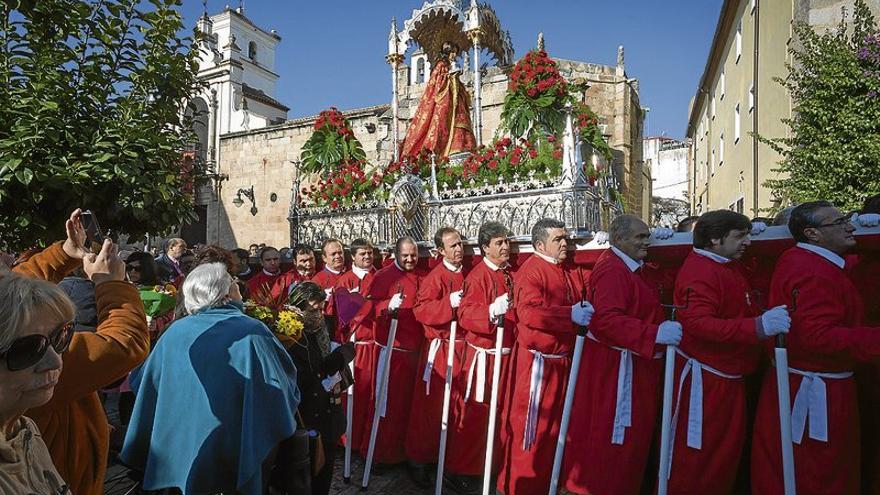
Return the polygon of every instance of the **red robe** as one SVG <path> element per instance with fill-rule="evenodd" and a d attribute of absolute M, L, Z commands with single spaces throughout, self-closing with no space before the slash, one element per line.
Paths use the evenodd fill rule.
<path fill-rule="evenodd" d="M 578 272 L 572 272 L 558 264 L 553 264 L 536 255 L 531 255 L 517 271 L 514 292 L 517 320 L 516 343 L 514 347 L 515 365 L 510 371 L 510 386 L 511 394 L 503 424 L 504 450 L 500 455 L 502 463 L 497 483 L 498 490 L 508 495 L 544 493 L 549 486 L 550 477 L 559 430 L 576 332 L 576 327 L 571 321 L 571 306 L 581 299 L 583 283 Z M 534 384 L 541 395 L 535 397 L 534 436 L 528 434 L 531 376 L 537 364 L 534 356 L 543 357 L 543 370 L 541 384 Z"/>
<path fill-rule="evenodd" d="M 277 301 L 286 298 L 291 285 L 300 281 L 301 279 L 296 271 L 280 272 L 275 275 L 269 275 L 264 270 L 260 270 L 251 277 L 247 282 L 247 288 L 251 299 L 260 300 L 268 288 L 268 296 L 273 301 Z"/>
<path fill-rule="evenodd" d="M 792 289 L 798 289 L 796 310 L 791 313 L 792 325 L 787 340 L 789 368 L 805 371 L 837 373 L 851 371 L 858 363 L 870 361 L 880 355 L 880 328 L 864 326 L 862 322 L 864 309 L 857 290 L 844 270 L 820 255 L 800 247 L 794 247 L 785 252 L 779 260 L 772 278 L 770 296 L 770 305 L 792 304 Z M 797 491 L 799 495 L 824 494 L 854 494 L 859 492 L 860 450 L 860 430 L 855 379 L 850 378 L 824 378 L 827 400 L 827 441 L 810 438 L 810 423 L 808 419 L 800 444 L 794 443 L 794 456 Z M 766 373 L 756 417 L 751 466 L 752 493 L 775 494 L 783 491 L 777 392 L 775 372 Z M 804 376 L 789 372 L 792 409 L 799 389 L 808 383 Z"/>
<path fill-rule="evenodd" d="M 485 460 L 494 357 L 493 353 L 487 353 L 484 371 L 486 380 L 483 401 L 477 401 L 477 371 L 476 366 L 470 396 L 465 400 L 470 369 L 477 357 L 474 347 L 495 351 L 496 324 L 489 319 L 489 306 L 496 298 L 508 292 L 507 284 L 509 275 L 503 270 L 493 270 L 483 260 L 473 268 L 465 280 L 463 297 L 458 313 L 459 329 L 464 330 L 466 342 L 464 364 L 454 385 L 456 401 L 455 408 L 457 420 L 452 426 L 447 451 L 456 453 L 446 458 L 446 468 L 449 472 L 460 475 L 482 475 Z M 502 353 L 500 390 L 498 404 L 500 412 L 504 403 L 509 361 L 509 351 L 514 341 L 515 319 L 511 310 L 504 317 L 505 326 L 502 344 L 508 353 Z M 504 417 L 499 415 L 495 434 L 496 444 L 493 455 L 496 467 L 499 459 L 498 434 Z"/>
<path fill-rule="evenodd" d="M 373 462 L 392 464 L 405 460 L 406 425 L 409 421 L 411 397 L 417 370 L 418 358 L 424 339 L 422 326 L 415 318 L 413 311 L 420 279 L 414 272 L 406 272 L 393 264 L 378 271 L 370 284 L 367 296 L 372 304 L 372 338 L 376 343 L 371 358 L 371 369 L 378 370 L 381 356 L 380 347 L 387 344 L 392 317 L 388 310 L 388 305 L 392 296 L 401 291 L 405 297 L 398 311 L 398 323 L 389 370 L 386 412 L 380 419 Z M 374 390 L 368 408 L 360 447 L 363 457 L 367 455 L 373 415 L 375 410 L 378 387 L 373 384 Z"/>
<path fill-rule="evenodd" d="M 336 286 L 341 276 L 345 274 L 345 270 L 339 273 L 335 273 L 329 270 L 326 267 L 318 272 L 312 277 L 311 281 L 317 284 L 324 289 L 331 289 Z M 329 329 L 335 331 L 336 323 L 334 303 L 331 296 L 326 303 L 324 310 L 325 319 L 328 323 Z M 330 336 L 336 337 L 335 333 Z M 341 342 L 334 338 L 337 342 Z"/>
<path fill-rule="evenodd" d="M 426 343 L 421 352 L 413 392 L 411 410 L 418 412 L 410 416 L 407 432 L 407 440 L 406 448 L 407 458 L 417 463 L 437 463 L 447 365 L 450 324 L 455 316 L 449 300 L 450 293 L 463 289 L 464 277 L 462 271 L 452 273 L 442 261 L 421 281 L 413 311 L 417 320 L 423 324 Z M 465 345 L 462 332 L 457 329 L 453 373 L 453 380 L 459 375 L 463 361 Z M 437 338 L 439 346 L 436 351 L 429 376 L 429 384 L 423 380 L 431 343 Z M 455 420 L 452 408 L 455 403 L 451 396 L 450 405 L 449 425 L 454 424 Z M 455 454 L 447 450 L 447 454 Z"/>
<path fill-rule="evenodd" d="M 372 364 L 374 349 L 371 326 L 358 321 L 344 327 L 337 327 L 337 337 L 342 341 L 347 342 L 351 337 L 353 332 L 355 337 L 354 380 L 352 430 L 352 450 L 360 450 L 365 425 L 368 421 L 369 405 L 373 397 L 374 371 Z M 362 294 L 368 294 L 369 286 L 375 274 L 375 270 L 371 270 L 361 279 L 351 270 L 342 274 L 336 282 L 336 287 L 342 287 L 352 292 L 356 290 Z M 342 397 L 346 407 L 347 394 Z"/>
<path fill-rule="evenodd" d="M 745 376 L 755 371 L 759 363 L 761 350 L 756 321 L 758 311 L 740 263 L 736 261 L 721 263 L 696 252 L 691 252 L 677 275 L 675 288 L 675 305 L 688 307 L 677 312 L 683 328 L 683 337 L 679 350 L 702 364 L 702 426 L 699 448 L 687 446 L 689 421 L 699 420 L 690 416 L 689 409 L 694 370 L 690 369 L 678 396 L 679 381 L 686 361 L 681 355 L 677 356 L 674 399 L 679 401 L 669 485 L 669 493 L 732 493 L 746 438 L 747 420 Z M 724 378 L 708 370 L 706 365 L 729 376 Z"/>
<path fill-rule="evenodd" d="M 662 346 L 655 345 L 658 326 L 664 319 L 656 285 L 646 282 L 648 266 L 643 266 L 633 273 L 626 265 L 610 248 L 600 256 L 589 278 L 592 305 L 596 308 L 589 327 L 596 340 L 586 338 L 571 416 L 561 477 L 566 489 L 575 494 L 638 494 L 644 476 L 659 409 L 659 391 L 662 379 L 662 361 L 654 358 Z M 624 429 L 622 443 L 612 443 L 616 410 L 619 366 L 624 353 L 609 346 L 629 349 L 632 353 L 631 425 Z"/>

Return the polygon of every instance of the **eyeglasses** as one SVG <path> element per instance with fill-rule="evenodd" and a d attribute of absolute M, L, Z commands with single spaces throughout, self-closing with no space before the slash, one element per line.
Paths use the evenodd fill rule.
<path fill-rule="evenodd" d="M 850 222 L 850 218 L 847 216 L 843 216 L 831 222 L 821 224 L 813 226 L 814 228 L 831 227 L 840 227 L 845 225 Z"/>
<path fill-rule="evenodd" d="M 30 367 L 40 362 L 51 345 L 57 353 L 61 354 L 67 350 L 71 341 L 75 324 L 72 320 L 56 328 L 48 337 L 41 334 L 32 334 L 16 339 L 4 352 L 0 353 L 0 358 L 5 358 L 8 371 L 19 371 Z"/>

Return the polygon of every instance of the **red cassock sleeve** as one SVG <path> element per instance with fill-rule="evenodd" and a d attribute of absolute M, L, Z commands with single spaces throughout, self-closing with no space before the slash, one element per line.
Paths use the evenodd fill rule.
<path fill-rule="evenodd" d="M 557 267 L 549 266 L 542 266 L 543 263 L 530 263 L 517 272 L 515 290 L 517 301 L 517 318 L 519 323 L 533 329 L 548 333 L 571 333 L 575 331 L 570 319 L 571 311 L 571 304 L 558 304 L 566 297 L 572 298 L 570 282 L 566 278 L 566 273 Z M 561 291 L 563 294 L 549 294 L 550 290 Z"/>
<path fill-rule="evenodd" d="M 453 314 L 449 298 L 450 290 L 449 284 L 450 280 L 444 280 L 443 275 L 439 270 L 449 272 L 442 266 L 433 270 L 420 284 L 413 310 L 416 319 L 423 324 L 438 327 L 452 322 Z M 449 273 L 447 278 L 451 278 L 453 274 Z"/>
<path fill-rule="evenodd" d="M 504 288 L 493 288 L 490 270 L 477 267 L 466 280 L 464 292 L 458 314 L 460 324 L 470 332 L 491 336 L 495 333 L 495 324 L 489 320 L 489 306 L 494 299 L 493 295 L 497 289 L 500 295 L 506 292 Z"/>
<path fill-rule="evenodd" d="M 828 278 L 815 275 L 803 266 L 798 274 L 792 274 L 792 269 L 785 270 L 789 276 L 779 277 L 775 274 L 771 284 L 772 304 L 790 304 L 792 288 L 798 288 L 798 293 L 796 310 L 791 313 L 793 330 L 789 337 L 790 344 L 811 353 L 820 354 L 835 354 L 842 355 L 861 362 L 880 359 L 880 328 L 863 326 L 845 326 L 841 323 L 847 322 L 846 305 L 843 299 L 857 294 L 841 294 L 842 289 L 841 285 Z"/>
<path fill-rule="evenodd" d="M 755 318 L 751 317 L 723 319 L 716 316 L 723 313 L 722 308 L 726 302 L 721 290 L 724 286 L 724 282 L 717 271 L 705 270 L 702 263 L 686 263 L 677 276 L 675 287 L 675 305 L 688 307 L 678 310 L 677 314 L 685 332 L 697 334 L 701 339 L 722 343 L 755 344 L 759 343 Z"/>
<path fill-rule="evenodd" d="M 658 326 L 651 319 L 649 315 L 653 313 L 651 309 L 639 307 L 639 304 L 649 304 L 649 301 L 638 301 L 637 292 L 640 288 L 634 283 L 635 275 L 626 272 L 626 266 L 619 262 L 621 270 L 606 266 L 599 266 L 591 273 L 590 284 L 594 292 L 593 303 L 595 311 L 590 324 L 590 329 L 599 340 L 609 345 L 630 349 L 645 358 L 653 355 Z M 646 316 L 643 320 L 640 316 L 641 312 Z"/>

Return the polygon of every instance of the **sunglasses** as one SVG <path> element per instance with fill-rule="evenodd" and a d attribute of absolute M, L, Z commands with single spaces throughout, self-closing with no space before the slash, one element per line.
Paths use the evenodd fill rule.
<path fill-rule="evenodd" d="M 68 348 L 72 338 L 75 323 L 71 321 L 63 324 L 56 328 L 48 337 L 41 334 L 32 334 L 16 339 L 4 352 L 0 353 L 0 358 L 5 358 L 8 371 L 19 371 L 30 367 L 40 362 L 51 345 L 58 354 L 65 352 Z"/>

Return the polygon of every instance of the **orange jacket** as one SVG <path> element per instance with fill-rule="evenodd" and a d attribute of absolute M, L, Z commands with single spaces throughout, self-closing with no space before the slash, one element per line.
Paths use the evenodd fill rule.
<path fill-rule="evenodd" d="M 52 399 L 47 404 L 26 413 L 37 423 L 58 471 L 76 495 L 98 495 L 102 494 L 109 449 L 109 426 L 97 392 L 101 388 L 121 378 L 146 359 L 149 349 L 149 341 L 145 312 L 137 290 L 133 285 L 122 281 L 111 281 L 96 286 L 96 298 L 99 324 L 95 333 L 79 332 L 74 335 L 69 349 L 63 356 L 63 369 Z M 61 243 L 56 243 L 13 270 L 18 273 L 55 282 L 80 265 L 80 261 L 68 257 L 61 248 Z"/>

